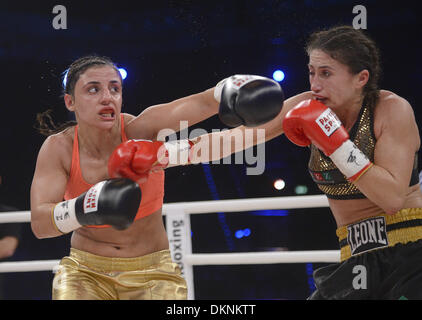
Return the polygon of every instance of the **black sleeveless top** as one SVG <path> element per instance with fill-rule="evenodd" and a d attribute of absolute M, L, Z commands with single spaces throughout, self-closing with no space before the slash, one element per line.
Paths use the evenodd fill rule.
<path fill-rule="evenodd" d="M 339 171 L 329 157 L 328 157 L 316 147 L 313 144 L 310 146 L 311 152 L 308 168 L 310 174 L 313 180 L 318 186 L 321 191 L 325 193 L 328 198 L 335 199 L 357 199 L 366 198 L 354 184 L 348 181 L 344 175 Z M 374 152 L 376 140 L 373 128 L 374 124 L 373 111 L 368 107 L 365 106 L 361 108 L 358 119 L 352 128 L 349 133 L 351 141 L 373 162 L 374 160 Z M 414 185 L 419 183 L 418 168 L 418 155 L 416 152 L 414 160 L 414 164 L 411 177 L 410 186 Z"/>

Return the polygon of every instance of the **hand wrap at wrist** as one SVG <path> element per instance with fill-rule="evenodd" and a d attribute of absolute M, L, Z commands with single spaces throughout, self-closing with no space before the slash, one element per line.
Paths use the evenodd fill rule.
<path fill-rule="evenodd" d="M 330 155 L 330 157 L 333 162 L 342 173 L 346 176 L 349 181 L 354 182 L 358 180 L 373 164 L 361 150 L 350 140 L 346 140 L 343 144 Z"/>

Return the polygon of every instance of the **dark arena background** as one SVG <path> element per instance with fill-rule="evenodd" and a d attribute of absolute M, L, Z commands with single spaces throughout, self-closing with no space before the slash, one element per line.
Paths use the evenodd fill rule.
<path fill-rule="evenodd" d="M 420 106 L 422 99 L 421 27 L 417 1 L 335 1 L 331 0 L 281 1 L 270 0 L 158 1 L 7 1 L 0 2 L 0 18 L 1 122 L 0 129 L 2 178 L 1 203 L 14 207 L 17 211 L 30 210 L 30 188 L 38 152 L 45 138 L 35 130 L 37 113 L 51 109 L 55 122 L 64 122 L 73 118 L 63 105 L 62 74 L 72 61 L 81 56 L 93 53 L 109 57 L 128 72 L 124 85 L 123 111 L 136 115 L 149 106 L 166 102 L 214 87 L 220 80 L 233 74 L 255 74 L 272 78 L 275 70 L 282 70 L 284 78 L 280 83 L 287 98 L 309 89 L 307 59 L 303 46 L 311 31 L 342 24 L 351 25 L 358 14 L 352 11 L 359 4 L 366 9 L 366 31 L 380 46 L 383 71 L 380 87 L 394 92 L 407 99 L 413 107 L 418 124 L 422 126 L 422 113 Z M 193 253 L 225 253 L 288 250 L 337 250 L 336 225 L 328 207 L 316 209 L 268 210 L 233 213 L 220 212 L 191 216 Z M 165 203 L 193 201 L 279 197 L 321 194 L 307 173 L 308 149 L 295 146 L 282 135 L 265 144 L 265 171 L 259 175 L 246 175 L 247 164 L 202 164 L 166 169 Z M 304 300 L 314 291 L 312 272 L 322 263 L 194 266 L 195 299 L 227 299 Z M 53 271 L 0 273 L 2 299 L 50 300 Z M 70 236 L 39 240 L 33 234 L 29 223 L 23 223 L 22 239 L 14 255 L 0 262 L 58 259 L 69 253 Z M 52 11 L 57 4 L 66 7 L 66 29 L 54 29 L 53 20 L 59 14 Z M 215 116 L 188 129 L 200 128 L 209 131 L 226 128 Z M 286 186 L 279 190 L 274 187 L 274 182 L 281 178 Z"/>

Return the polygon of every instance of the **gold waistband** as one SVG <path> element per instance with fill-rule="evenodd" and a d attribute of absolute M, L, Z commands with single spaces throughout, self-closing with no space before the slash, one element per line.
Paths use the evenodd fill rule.
<path fill-rule="evenodd" d="M 405 243 L 422 239 L 422 208 L 405 208 L 392 215 L 381 214 L 370 218 L 366 218 L 345 226 L 339 227 L 336 231 L 336 233 L 340 243 L 341 257 L 341 262 L 351 257 L 352 253 L 351 246 L 347 243 L 348 231 L 348 227 L 371 218 L 384 217 L 387 228 L 386 232 L 388 241 L 388 247 L 391 247 L 399 243 L 405 244 Z"/>
<path fill-rule="evenodd" d="M 80 264 L 92 269 L 105 272 L 110 271 L 130 271 L 144 269 L 152 266 L 156 266 L 166 260 L 171 260 L 170 250 L 163 250 L 148 254 L 143 256 L 131 258 L 121 258 L 100 256 L 73 248 L 71 248 L 69 257 L 68 258 Z"/>

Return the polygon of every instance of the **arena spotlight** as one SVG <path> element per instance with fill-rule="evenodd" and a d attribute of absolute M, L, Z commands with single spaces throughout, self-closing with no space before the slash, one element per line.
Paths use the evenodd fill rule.
<path fill-rule="evenodd" d="M 62 84 L 64 89 L 65 87 L 66 89 L 67 78 L 69 70 L 68 68 L 63 74 L 64 74 Z"/>
<path fill-rule="evenodd" d="M 252 231 L 248 228 L 246 228 L 242 230 L 238 230 L 235 232 L 235 236 L 237 239 L 241 239 L 241 238 L 250 236 L 251 232 Z"/>
<path fill-rule="evenodd" d="M 273 185 L 275 186 L 273 187 L 277 190 L 281 190 L 284 189 L 285 185 L 285 181 L 282 179 L 277 179 L 278 180 L 275 180 Z"/>
<path fill-rule="evenodd" d="M 118 68 L 118 69 L 123 80 L 127 77 L 127 71 L 123 68 Z"/>
<path fill-rule="evenodd" d="M 307 194 L 308 190 L 308 187 L 305 185 L 297 185 L 295 188 L 295 193 L 299 195 Z"/>
<path fill-rule="evenodd" d="M 278 69 L 273 72 L 273 79 L 278 82 L 282 82 L 284 80 L 285 76 L 284 72 L 283 71 Z"/>
<path fill-rule="evenodd" d="M 123 68 L 118 68 L 120 74 L 122 78 L 123 81 L 127 76 L 127 71 Z M 68 72 L 69 70 L 67 69 L 64 73 L 62 84 L 64 88 L 66 87 Z"/>

